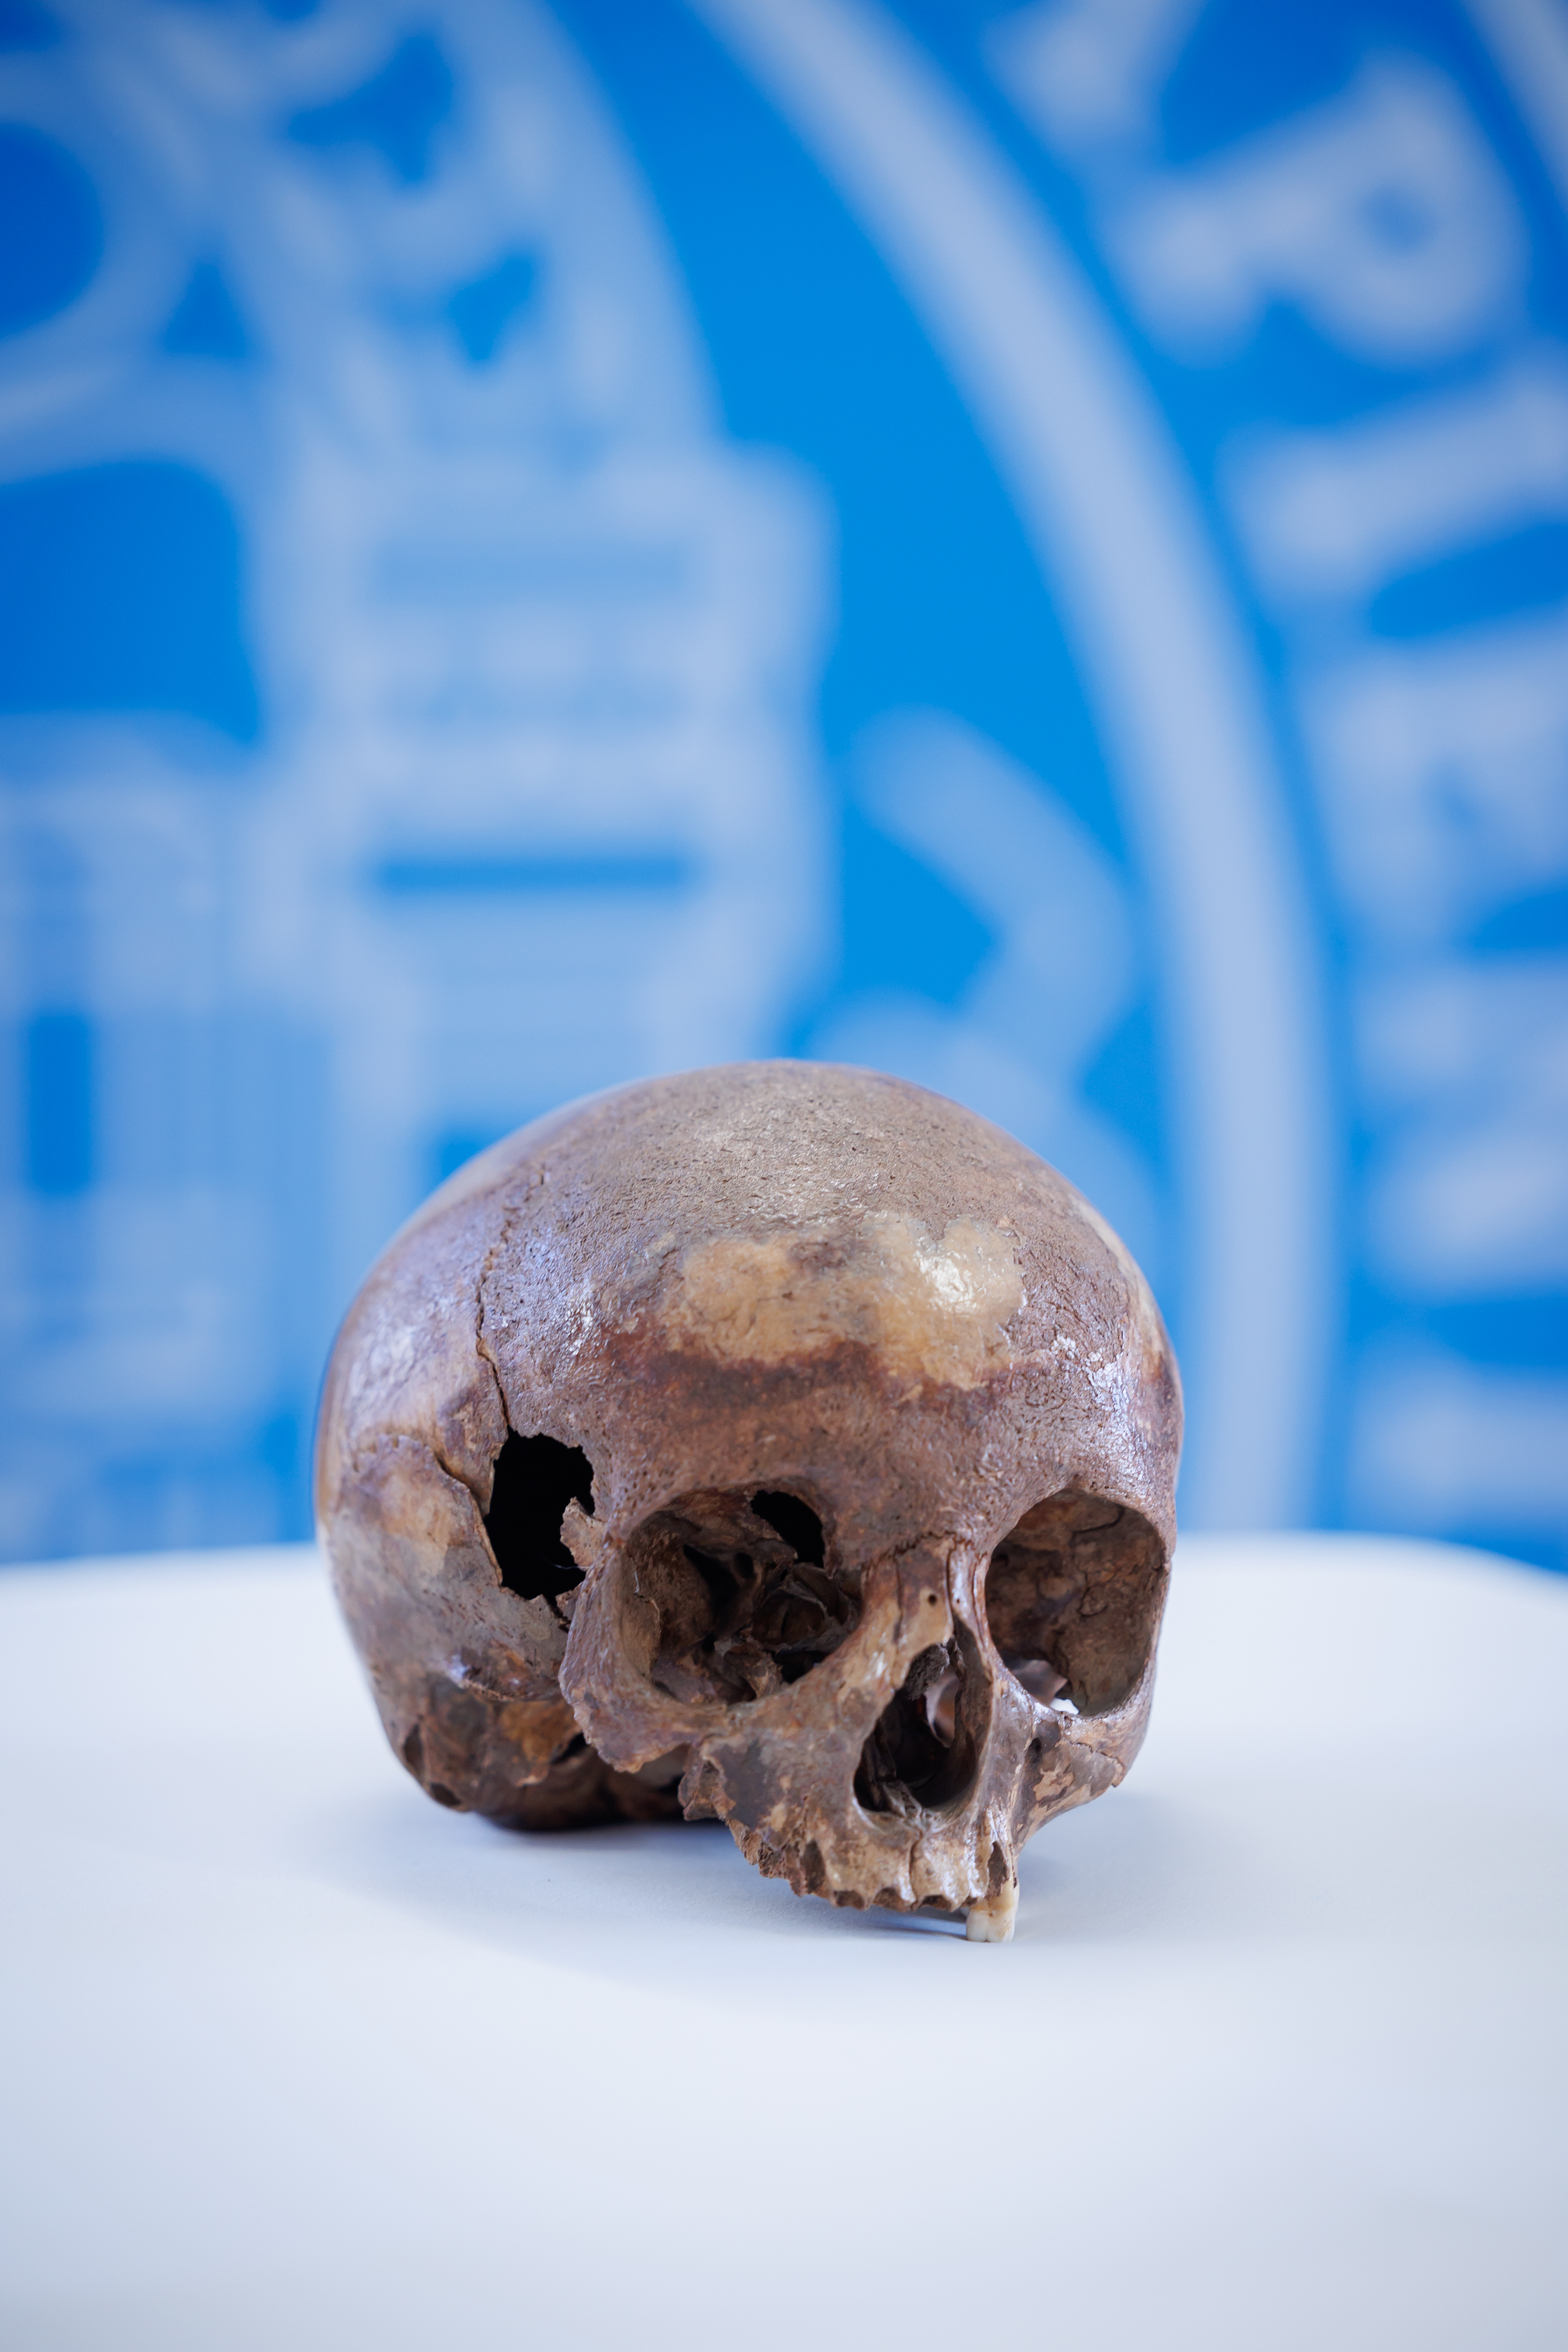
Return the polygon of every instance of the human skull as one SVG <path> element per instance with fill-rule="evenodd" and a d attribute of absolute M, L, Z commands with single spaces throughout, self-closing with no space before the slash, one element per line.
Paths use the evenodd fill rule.
<path fill-rule="evenodd" d="M 1012 1930 L 1018 1847 L 1043 1822 L 1119 1782 L 1144 1734 L 1171 1546 L 1182 1406 L 1175 1362 L 1151 1294 L 1123 1245 L 1070 1184 L 1006 1134 L 938 1096 L 873 1072 L 798 1063 L 734 1065 L 630 1086 L 552 1114 L 478 1157 L 440 1189 L 390 1245 L 347 1318 L 330 1370 L 318 1442 L 318 1512 L 339 1595 L 395 1750 L 434 1798 L 525 1827 L 675 1814 L 721 1818 L 758 1868 L 839 1904 L 967 1913 L 971 1937 L 1002 1941 Z"/>

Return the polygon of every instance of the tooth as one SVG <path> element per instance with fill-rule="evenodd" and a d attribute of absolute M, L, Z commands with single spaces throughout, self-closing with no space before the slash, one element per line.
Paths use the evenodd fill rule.
<path fill-rule="evenodd" d="M 966 1923 L 966 1937 L 969 1941 L 1001 1943 L 1012 1940 L 1018 1900 L 1016 1882 L 1006 1885 L 999 1893 L 969 1906 Z"/>

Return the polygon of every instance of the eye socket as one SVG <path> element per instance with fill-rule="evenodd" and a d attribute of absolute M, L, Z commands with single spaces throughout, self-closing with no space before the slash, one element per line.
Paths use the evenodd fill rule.
<path fill-rule="evenodd" d="M 582 1572 L 562 1539 L 562 1520 L 568 1504 L 575 1499 L 586 1514 L 592 1516 L 593 1467 L 584 1452 L 542 1433 L 525 1437 L 511 1432 L 495 1462 L 489 1509 L 483 1518 L 504 1586 L 523 1598 L 555 1598 L 581 1580 Z"/>
<path fill-rule="evenodd" d="M 852 1582 L 827 1567 L 825 1532 L 819 1515 L 799 1497 L 782 1492 L 707 1489 L 686 1494 L 643 1523 L 627 1545 L 626 1560 L 640 1597 L 654 1602 L 659 1629 L 650 1671 L 654 1683 L 678 1699 L 724 1705 L 747 1704 L 800 1679 L 836 1649 L 858 1620 L 858 1604 Z"/>
<path fill-rule="evenodd" d="M 1151 1523 L 1132 1507 L 1076 1489 L 1065 1489 L 1033 1507 L 994 1549 L 984 1580 L 984 1606 L 991 1636 L 1007 1669 L 1037 1702 L 1068 1715 L 1099 1715 L 1120 1704 L 1141 1680 L 1152 1649 L 1165 1566 L 1163 1544 Z"/>
<path fill-rule="evenodd" d="M 825 1564 L 825 1535 L 821 1518 L 805 1502 L 790 1493 L 764 1489 L 751 1496 L 751 1509 L 764 1521 L 793 1549 L 801 1562 L 821 1567 Z"/>

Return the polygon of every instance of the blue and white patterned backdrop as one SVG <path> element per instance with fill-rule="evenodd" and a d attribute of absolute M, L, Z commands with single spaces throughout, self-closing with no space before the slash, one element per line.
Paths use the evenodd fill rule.
<path fill-rule="evenodd" d="M 482 1143 L 560 1099 L 657 1068 L 778 1052 L 881 1064 L 970 1101 L 1057 1160 L 1122 1229 L 1164 1299 L 1189 1381 L 1189 1525 L 1345 1524 L 1456 1535 L 1562 1564 L 1568 1507 L 1568 0 L 0 0 L 0 798 L 5 1084 L 0 1548 L 8 1558 L 301 1535 L 313 1396 L 332 1326 L 376 1249 L 433 1181 Z"/>

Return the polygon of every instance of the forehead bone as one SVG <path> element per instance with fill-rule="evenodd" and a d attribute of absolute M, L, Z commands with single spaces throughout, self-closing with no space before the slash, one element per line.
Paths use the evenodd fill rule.
<path fill-rule="evenodd" d="M 522 1152 L 500 1186 L 525 1192 L 510 1244 L 492 1255 L 485 1304 L 502 1333 L 515 1331 L 526 1292 L 536 1341 L 581 1352 L 627 1339 L 735 1367 L 803 1363 L 847 1344 L 868 1351 L 891 1377 L 971 1388 L 992 1372 L 1064 1344 L 1107 1361 L 1133 1338 L 1157 1356 L 1164 1342 L 1142 1278 L 1107 1226 L 1055 1172 L 1002 1131 L 924 1090 L 868 1072 L 798 1064 L 742 1065 L 651 1082 L 584 1108 L 574 1123 L 542 1139 L 534 1166 Z"/>

